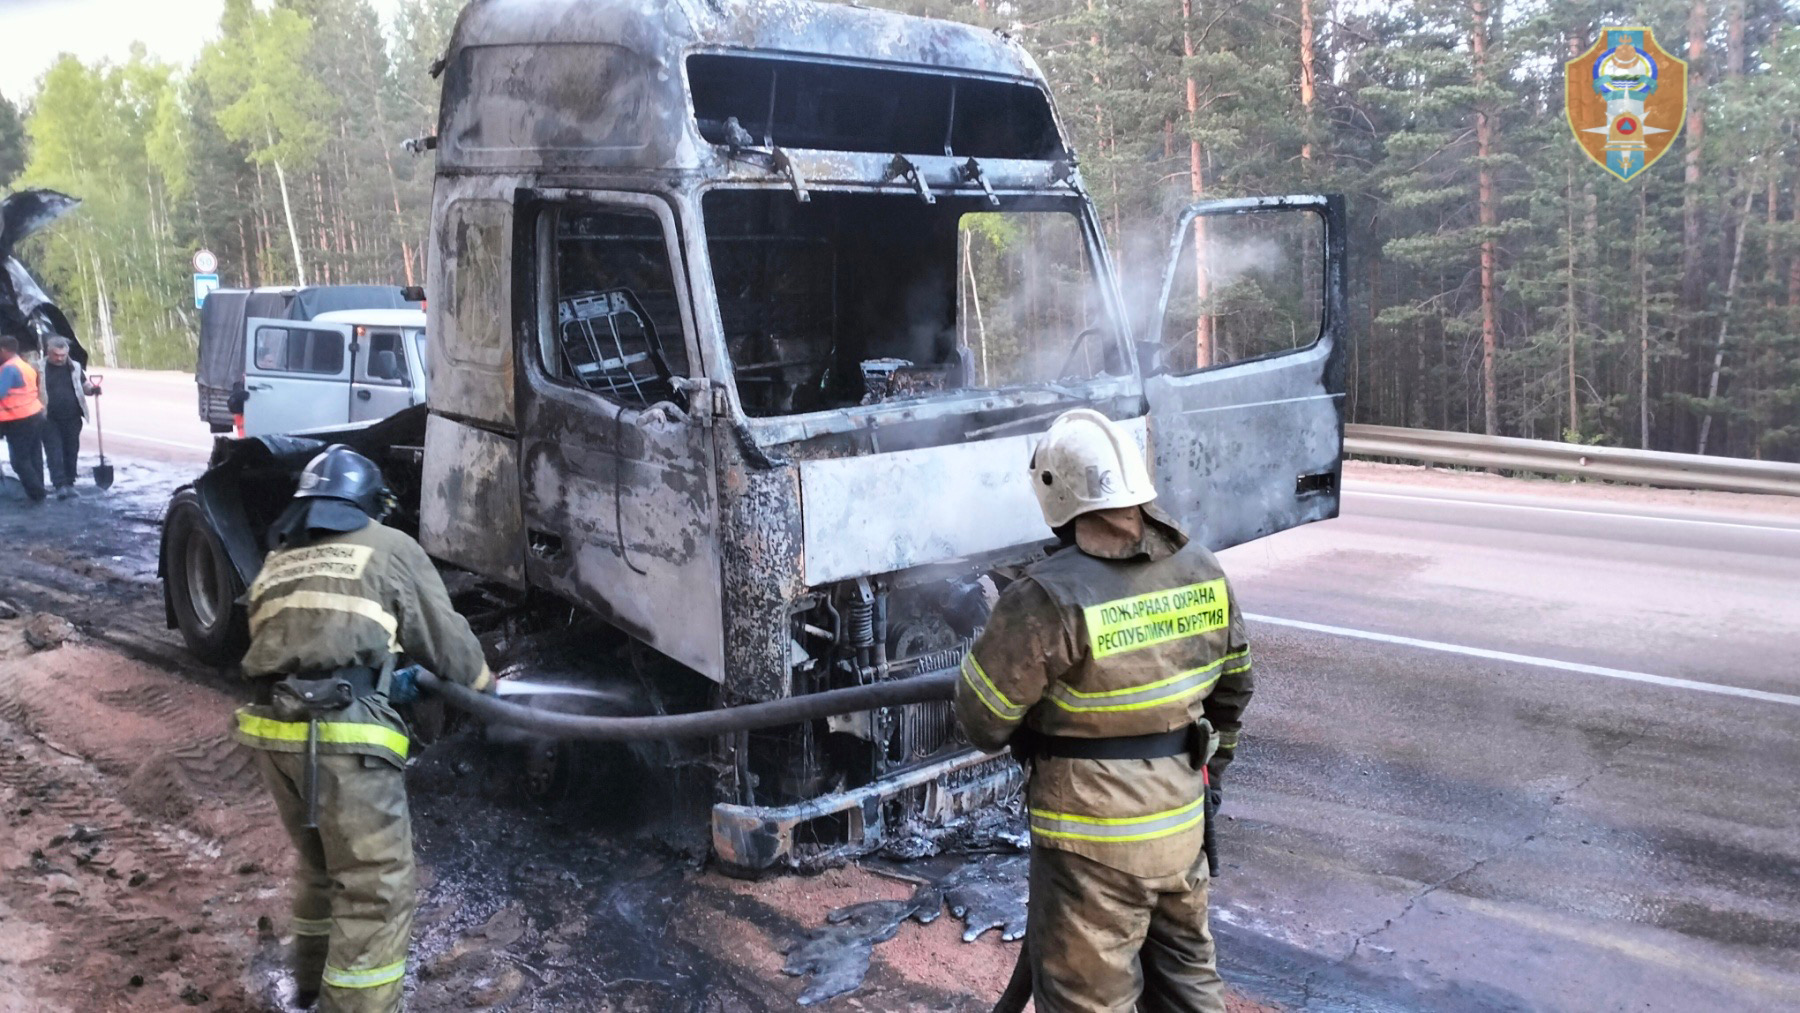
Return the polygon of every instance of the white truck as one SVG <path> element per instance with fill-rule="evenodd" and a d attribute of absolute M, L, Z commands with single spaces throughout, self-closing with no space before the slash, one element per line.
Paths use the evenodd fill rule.
<path fill-rule="evenodd" d="M 832 860 L 982 806 L 1017 789 L 1019 766 L 970 745 L 942 696 L 997 592 L 1055 543 L 1025 479 L 1032 447 L 1056 416 L 1076 405 L 1097 409 L 1134 433 L 1168 511 L 1214 551 L 1337 514 L 1350 328 L 1344 198 L 1325 194 L 1230 198 L 1189 207 L 1171 230 L 1161 294 L 1134 316 L 1038 65 L 1008 36 L 846 4 L 733 0 L 478 0 L 464 9 L 445 59 L 436 162 L 428 262 L 430 401 L 357 429 L 217 442 L 210 469 L 170 501 L 160 556 L 168 618 L 201 660 L 229 666 L 248 640 L 241 595 L 260 569 L 266 537 L 308 459 L 331 441 L 349 444 L 381 465 L 399 503 L 389 523 L 412 533 L 455 580 L 465 616 L 533 659 L 555 647 L 562 675 L 610 694 L 675 749 L 663 760 L 711 786 L 713 849 L 726 868 L 749 871 Z M 282 383 L 299 373 L 339 382 L 351 408 L 356 371 L 389 365 L 366 323 L 256 320 L 283 375 L 249 362 L 250 406 L 308 399 Z M 527 789 L 553 795 L 567 757 L 549 737 L 526 758 Z"/>
<path fill-rule="evenodd" d="M 425 400 L 424 309 L 406 291 L 394 286 L 349 285 L 302 288 L 285 287 L 214 291 L 203 307 L 196 373 L 199 416 L 218 433 L 258 436 L 375 421 Z"/>
<path fill-rule="evenodd" d="M 426 312 L 412 309 L 365 309 L 326 312 L 308 321 L 250 317 L 246 325 L 243 436 L 291 433 L 380 420 L 426 400 L 425 341 Z"/>

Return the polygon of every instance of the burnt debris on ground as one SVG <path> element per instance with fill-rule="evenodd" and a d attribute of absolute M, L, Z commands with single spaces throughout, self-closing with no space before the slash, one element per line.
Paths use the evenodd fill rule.
<path fill-rule="evenodd" d="M 946 907 L 965 923 L 963 942 L 973 942 L 989 929 L 999 929 L 1005 942 L 1023 938 L 1026 928 L 1026 859 L 1024 855 L 945 855 L 912 863 L 884 863 L 873 870 L 916 884 L 913 895 L 903 900 L 864 901 L 829 911 L 824 926 L 808 931 L 785 949 L 784 974 L 812 977 L 799 1002 L 808 1006 L 858 989 L 866 978 L 875 946 L 891 940 L 908 919 L 926 925 L 938 919 Z"/>
<path fill-rule="evenodd" d="M 910 901 L 870 901 L 833 910 L 826 930 L 813 929 L 706 871 L 706 843 L 687 831 L 704 826 L 704 807 L 675 834 L 668 813 L 694 810 L 693 793 L 677 773 L 622 756 L 588 757 L 570 794 L 557 801 L 531 802 L 518 790 L 515 743 L 496 744 L 465 730 L 433 746 L 413 769 L 416 847 L 436 883 L 425 891 L 415 941 L 417 969 L 415 1005 L 435 1009 L 477 984 L 484 1002 L 519 1010 L 593 1008 L 602 1001 L 615 1010 L 761 1010 L 789 1008 L 793 990 L 725 954 L 754 958 L 783 949 L 789 974 L 815 974 L 799 1001 L 804 1005 L 857 989 L 869 976 L 873 945 L 892 937 L 907 916 L 927 924 L 946 906 L 1015 937 L 1023 928 L 1023 865 L 1018 856 L 938 857 L 918 863 L 883 863 L 915 884 Z M 975 995 L 936 995 L 882 972 L 869 1000 L 880 1008 L 985 1009 Z M 605 799 L 606 804 L 582 805 L 581 798 Z M 611 786 L 611 794 L 587 794 Z"/>

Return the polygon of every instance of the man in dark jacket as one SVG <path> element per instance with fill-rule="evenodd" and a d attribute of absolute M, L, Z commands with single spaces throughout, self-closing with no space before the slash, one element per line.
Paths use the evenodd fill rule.
<path fill-rule="evenodd" d="M 90 381 L 82 366 L 71 357 L 69 340 L 59 336 L 47 340 L 45 364 L 41 374 L 41 388 L 47 417 L 42 431 L 45 458 L 56 497 L 60 499 L 73 498 L 78 466 L 80 434 L 88 413 L 87 397 L 100 395 L 100 386 Z"/>
<path fill-rule="evenodd" d="M 422 548 L 408 536 L 378 523 L 392 501 L 374 462 L 341 445 L 330 447 L 308 463 L 292 502 L 271 531 L 274 545 L 248 592 L 251 644 L 241 665 L 245 676 L 257 683 L 257 703 L 238 710 L 237 739 L 252 748 L 299 856 L 293 914 L 297 987 L 303 1004 L 318 996 L 324 1013 L 390 1013 L 400 1008 L 416 894 L 414 859 L 403 771 L 410 744 L 405 724 L 388 698 L 398 655 L 447 679 L 482 692 L 495 682 L 469 624 L 453 609 L 442 580 Z"/>

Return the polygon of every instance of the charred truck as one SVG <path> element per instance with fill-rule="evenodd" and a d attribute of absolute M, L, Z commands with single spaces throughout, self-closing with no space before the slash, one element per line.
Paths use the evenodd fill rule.
<path fill-rule="evenodd" d="M 404 504 L 398 518 L 457 579 L 492 602 L 545 603 L 564 620 L 579 614 L 647 660 L 636 676 L 662 687 L 665 709 L 724 708 L 953 670 L 1004 584 L 1052 543 L 1025 479 L 1033 441 L 1068 407 L 1090 406 L 1127 425 L 1143 444 L 1164 504 L 1215 550 L 1337 514 L 1346 323 L 1341 197 L 1223 199 L 1181 211 L 1161 287 L 1134 322 L 1042 73 L 1007 35 L 862 8 L 781 0 L 478 0 L 464 11 L 444 59 L 428 279 L 430 403 L 340 436 L 220 441 L 209 472 L 170 504 L 162 558 L 169 618 L 199 655 L 226 664 L 244 642 L 237 596 L 259 568 L 262 536 L 307 457 L 329 441 L 347 442 L 382 462 Z M 716 777 L 713 847 L 726 864 L 753 869 L 871 846 L 905 827 L 930 825 L 1002 796 L 1018 783 L 1012 760 L 975 751 L 958 736 L 948 703 L 924 702 L 689 744 Z"/>

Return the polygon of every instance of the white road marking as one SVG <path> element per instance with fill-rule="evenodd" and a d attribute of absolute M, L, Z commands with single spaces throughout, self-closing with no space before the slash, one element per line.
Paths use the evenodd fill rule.
<path fill-rule="evenodd" d="M 1781 704 L 1800 706 L 1800 696 L 1657 675 L 1421 639 L 1263 615 L 1245 613 L 1247 620 L 1351 638 L 1412 647 L 1485 659 L 1586 674 Z"/>
<path fill-rule="evenodd" d="M 1420 495 L 1371 491 L 1346 486 L 1343 494 L 1413 501 L 1448 504 L 1466 507 L 1519 510 L 1571 514 L 1619 520 L 1628 520 L 1688 524 L 1781 533 L 1800 534 L 1800 527 L 1788 527 L 1707 520 L 1703 519 L 1568 508 Z"/>

